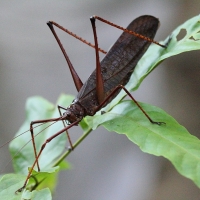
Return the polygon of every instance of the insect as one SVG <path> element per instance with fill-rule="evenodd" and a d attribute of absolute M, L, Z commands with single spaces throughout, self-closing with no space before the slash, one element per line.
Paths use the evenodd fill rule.
<path fill-rule="evenodd" d="M 36 164 L 39 172 L 40 170 L 39 164 L 38 160 L 47 143 L 62 133 L 66 132 L 67 134 L 71 149 L 73 150 L 73 146 L 67 130 L 76 125 L 86 116 L 93 116 L 99 110 L 104 107 L 116 97 L 121 90 L 124 90 L 129 97 L 134 101 L 151 123 L 160 125 L 164 122 L 157 122 L 153 121 L 137 102 L 125 87 L 136 65 L 148 48 L 151 43 L 155 43 L 162 47 L 166 47 L 154 41 L 153 40 L 159 25 L 159 20 L 153 16 L 145 15 L 146 16 L 141 16 L 132 21 L 126 29 L 123 28 L 97 16 L 90 17 L 93 31 L 95 45 L 90 44 L 62 27 L 53 21 L 47 23 L 63 53 L 67 62 L 75 84 L 78 94 L 69 107 L 66 108 L 58 106 L 60 117 L 56 118 L 33 121 L 30 125 L 30 129 L 34 150 L 35 160 L 29 171 L 28 175 L 22 188 L 21 188 L 16 192 L 21 192 L 26 186 L 26 185 Z M 91 46 L 95 47 L 96 59 L 96 68 L 84 84 L 82 82 L 75 70 L 68 56 L 55 31 L 53 25 L 58 27 Z M 96 19 L 107 23 L 124 31 L 116 42 L 111 48 L 102 61 L 100 63 L 99 55 L 99 51 L 103 51 L 98 46 L 97 36 L 95 22 Z M 40 151 L 37 154 L 36 150 L 33 130 L 33 125 L 38 124 L 42 124 L 48 122 L 56 122 L 59 121 L 63 121 L 64 128 L 56 133 L 45 141 L 41 147 Z M 66 111 L 61 115 L 61 110 Z M 65 121 L 67 121 L 67 126 L 65 125 Z"/>

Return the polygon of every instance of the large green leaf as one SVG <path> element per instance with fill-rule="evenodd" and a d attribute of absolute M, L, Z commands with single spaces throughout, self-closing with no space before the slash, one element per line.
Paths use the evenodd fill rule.
<path fill-rule="evenodd" d="M 124 96 L 126 92 L 122 92 L 103 110 L 112 112 L 101 116 L 100 112 L 96 114 L 93 118 L 87 117 L 88 122 L 93 129 L 100 125 L 102 125 L 110 131 L 114 131 L 118 133 L 124 133 L 131 141 L 140 146 L 143 151 L 158 156 L 163 156 L 170 160 L 179 172 L 186 177 L 191 179 L 200 188 L 199 148 L 200 146 L 199 140 L 195 137 L 189 134 L 182 126 L 177 123 L 165 113 L 158 111 L 154 113 L 154 107 L 143 105 L 145 110 L 153 119 L 165 122 L 167 126 L 157 126 L 153 125 L 146 120 L 148 123 L 148 127 L 136 125 L 133 121 L 138 119 L 145 120 L 145 119 L 141 112 L 135 112 L 134 120 L 128 120 L 126 110 L 123 106 L 123 103 L 118 105 L 111 110 L 111 108 L 117 104 Z M 160 63 L 167 58 L 185 52 L 200 49 L 200 14 L 194 18 L 190 19 L 175 29 L 167 39 L 162 43 L 167 45 L 167 49 L 163 49 L 156 45 L 151 45 L 136 67 L 129 82 L 126 87 L 130 90 L 136 90 L 145 77 Z M 166 137 L 161 137 L 156 139 L 157 133 L 156 129 L 162 130 L 162 134 L 159 136 L 168 135 L 166 136 L 173 139 L 168 141 L 167 141 Z M 185 30 L 186 32 L 185 36 L 181 39 L 177 41 L 177 37 L 181 30 Z M 113 119 L 113 110 L 115 113 L 115 109 L 119 109 L 121 113 L 120 118 L 117 113 Z M 132 110 L 135 106 L 132 108 L 130 104 L 128 110 Z M 136 139 L 136 137 L 141 139 L 142 140 Z M 125 120 L 122 120 L 123 116 Z M 129 128 L 129 131 L 126 129 Z"/>
<path fill-rule="evenodd" d="M 13 163 L 15 171 L 22 174 L 27 174 L 28 170 L 27 166 L 31 166 L 35 159 L 33 150 L 33 146 L 31 140 L 31 135 L 29 131 L 28 132 L 19 137 L 12 141 L 10 145 L 10 149 L 13 159 Z M 26 116 L 27 116 L 26 120 L 22 126 L 19 130 L 16 135 L 18 135 L 26 130 L 29 130 L 30 122 L 34 120 L 55 118 L 59 116 L 59 112 L 56 106 L 44 99 L 40 97 L 34 97 L 28 99 L 26 105 Z M 45 169 L 49 167 L 51 168 L 52 164 L 59 155 L 65 150 L 66 139 L 66 134 L 62 134 L 47 144 L 39 160 L 40 165 L 41 169 Z M 50 128 L 43 130 L 47 125 L 42 126 L 35 128 L 35 139 L 37 151 L 38 152 L 45 140 L 63 128 L 62 122 L 57 122 Z M 68 96 L 64 98 L 61 96 L 56 104 L 61 105 L 68 106 L 74 98 L 72 96 Z M 18 151 L 23 147 L 23 151 Z M 37 133 L 41 133 L 38 136 Z"/>
<path fill-rule="evenodd" d="M 37 181 L 41 182 L 37 188 L 40 189 L 47 187 L 53 191 L 57 183 L 58 170 L 56 171 L 52 169 L 57 158 L 62 154 L 65 149 L 66 141 L 66 134 L 61 134 L 63 135 L 57 137 L 51 142 L 47 144 L 39 160 L 40 167 L 41 171 L 36 177 Z M 20 174 L 18 176 L 19 180 L 21 175 L 21 177 L 28 174 L 28 167 L 32 166 L 35 159 L 32 145 L 30 131 L 22 135 L 11 142 L 10 146 L 10 150 L 12 155 L 13 160 L 13 165 L 16 173 Z M 58 111 L 56 106 L 44 99 L 40 97 L 32 97 L 27 100 L 26 107 L 26 120 L 16 135 L 18 135 L 25 131 L 29 129 L 30 122 L 37 119 L 45 119 L 58 117 L 59 115 Z M 40 150 L 41 146 L 45 141 L 48 138 L 59 130 L 63 128 L 63 124 L 59 122 L 44 130 L 43 129 L 49 125 L 44 125 L 36 128 L 35 133 L 36 137 L 35 137 L 37 152 Z M 67 106 L 70 104 L 73 98 L 72 96 L 62 96 L 62 94 L 57 103 L 58 105 Z M 64 169 L 69 168 L 69 165 L 65 160 L 60 163 L 61 168 Z M 23 183 L 19 181 L 18 187 L 16 190 L 22 187 Z M 10 194 L 12 194 L 15 196 L 14 190 L 10 190 Z M 29 184 L 35 184 L 32 178 Z M 45 182 L 40 180 L 45 179 Z M 24 148 L 21 150 L 22 146 Z"/>
<path fill-rule="evenodd" d="M 3 176 L 0 181 L 0 195 L 2 199 L 16 200 L 20 200 L 22 196 L 22 193 L 21 193 L 17 195 L 15 193 L 23 184 L 26 178 L 26 177 L 24 174 L 23 176 L 18 174 L 7 174 Z"/>
<path fill-rule="evenodd" d="M 154 121 L 161 122 L 165 122 L 166 124 L 157 125 L 150 122 L 136 105 L 131 101 L 123 101 L 112 109 L 110 112 L 90 118 L 88 116 L 88 122 L 95 128 L 99 126 L 99 125 L 103 125 L 107 130 L 116 132 L 120 134 L 125 134 L 131 141 L 139 146 L 141 150 L 147 153 L 152 154 L 158 156 L 162 156 L 170 160 L 179 172 L 186 177 L 192 179 L 200 188 L 200 140 L 191 134 L 182 126 L 174 119 L 161 109 L 154 106 L 149 105 L 140 103 L 142 107 Z"/>
<path fill-rule="evenodd" d="M 138 63 L 132 75 L 130 80 L 126 86 L 126 87 L 129 91 L 133 91 L 137 89 L 145 77 L 153 70 L 163 61 L 168 58 L 184 52 L 196 50 L 200 50 L 200 15 L 199 15 L 190 19 L 181 25 L 176 28 L 165 40 L 160 42 L 161 43 L 167 45 L 166 49 L 162 48 L 158 45 L 152 44 L 142 58 Z M 119 102 L 126 94 L 122 91 L 105 109 L 106 111 L 108 110 Z M 181 31 L 181 30 L 185 30 L 186 34 L 181 40 L 177 40 L 177 37 Z"/>
<path fill-rule="evenodd" d="M 27 190 L 24 191 L 20 193 L 18 192 L 17 194 L 16 192 L 23 184 L 26 178 L 26 176 L 25 175 L 13 174 L 8 174 L 4 176 L 3 176 L 0 181 L 0 195 L 1 199 L 8 200 L 20 200 L 24 199 L 29 200 L 37 200 L 41 199 L 50 200 L 52 199 L 50 190 L 48 188 L 37 191 L 30 192 Z"/>
<path fill-rule="evenodd" d="M 44 188 L 46 189 L 43 189 L 39 191 L 35 190 L 32 192 L 27 191 L 27 190 L 23 193 L 22 198 L 22 199 L 31 200 L 52 200 L 52 197 L 49 189 L 48 188 Z"/>

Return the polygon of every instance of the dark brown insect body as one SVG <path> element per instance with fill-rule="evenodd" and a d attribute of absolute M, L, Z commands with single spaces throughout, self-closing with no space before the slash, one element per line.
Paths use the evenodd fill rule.
<path fill-rule="evenodd" d="M 163 122 L 154 122 L 140 106 L 137 102 L 126 89 L 124 86 L 127 84 L 134 69 L 138 62 L 152 42 L 164 47 L 166 47 L 154 41 L 153 40 L 159 25 L 159 20 L 155 17 L 146 15 L 139 17 L 131 22 L 129 26 L 125 29 L 103 19 L 97 16 L 92 17 L 91 20 L 94 36 L 95 45 L 92 45 L 76 35 L 65 29 L 56 23 L 51 21 L 47 23 L 56 39 L 66 59 L 76 87 L 78 91 L 78 95 L 67 109 L 58 105 L 59 111 L 61 116 L 58 118 L 39 120 L 31 122 L 30 126 L 30 130 L 33 142 L 35 157 L 36 158 L 34 163 L 30 170 L 23 187 L 17 191 L 21 191 L 26 185 L 31 175 L 34 166 L 37 165 L 39 171 L 40 170 L 38 160 L 47 143 L 48 143 L 53 139 L 64 132 L 66 132 L 72 149 L 74 148 L 68 134 L 67 130 L 76 125 L 87 115 L 92 116 L 116 97 L 122 88 L 137 105 L 149 120 L 153 123 L 160 125 Z M 83 84 L 73 67 L 52 25 L 56 26 L 85 43 L 95 48 L 96 58 L 96 69 L 90 76 L 87 81 Z M 98 46 L 95 23 L 95 19 L 98 19 L 113 26 L 123 30 L 123 33 L 109 51 L 101 62 L 99 62 L 99 51 L 103 52 Z M 59 131 L 45 141 L 40 150 L 39 153 L 36 152 L 33 129 L 33 125 L 49 122 L 60 121 L 64 121 L 68 120 L 68 126 Z M 60 109 L 66 110 L 62 116 Z"/>
<path fill-rule="evenodd" d="M 119 37 L 119 38 L 106 55 L 100 64 L 104 87 L 105 94 L 104 98 L 110 95 L 113 90 L 119 85 L 124 85 L 128 82 L 133 71 L 138 62 L 143 55 L 146 51 L 150 44 L 150 42 L 125 32 Z M 67 115 L 66 119 L 71 123 L 76 121 L 88 115 L 92 116 L 100 109 L 105 106 L 119 93 L 121 89 L 117 90 L 114 95 L 105 102 L 102 107 L 97 110 L 100 104 L 98 101 L 96 89 L 96 69 L 84 84 L 78 94 L 72 105 L 67 108 Z M 155 35 L 159 25 L 159 20 L 152 16 L 141 16 L 131 22 L 127 29 L 135 32 L 145 36 L 149 38 L 153 39 Z"/>

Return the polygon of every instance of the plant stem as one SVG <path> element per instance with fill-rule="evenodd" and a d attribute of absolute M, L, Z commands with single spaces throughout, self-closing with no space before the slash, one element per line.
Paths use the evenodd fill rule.
<path fill-rule="evenodd" d="M 92 130 L 91 128 L 89 129 L 75 142 L 73 146 L 74 149 L 88 136 Z M 70 149 L 68 150 L 60 156 L 53 166 L 55 167 L 56 166 L 60 164 L 73 150 Z"/>

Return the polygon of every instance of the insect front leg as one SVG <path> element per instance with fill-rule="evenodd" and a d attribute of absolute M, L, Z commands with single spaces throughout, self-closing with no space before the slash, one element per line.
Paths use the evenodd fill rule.
<path fill-rule="evenodd" d="M 73 122 L 73 123 L 66 127 L 61 130 L 50 137 L 45 141 L 41 147 L 41 148 L 31 168 L 30 169 L 25 181 L 23 187 L 22 187 L 15 192 L 21 192 L 26 186 L 30 177 L 35 166 L 38 162 L 39 159 L 42 153 L 42 152 L 48 143 L 55 138 L 61 134 L 66 131 L 70 128 L 76 125 L 81 121 L 80 120 Z M 63 119 L 61 118 L 52 118 L 54 119 L 40 120 L 33 122 L 33 124 L 42 123 L 57 121 L 59 121 Z"/>
<path fill-rule="evenodd" d="M 69 135 L 68 131 L 66 129 L 66 134 L 70 145 L 71 146 L 67 149 L 72 150 L 74 149 L 73 144 Z M 62 116 L 61 108 L 62 109 L 66 111 L 68 109 L 59 105 L 57 106 L 59 111 L 60 116 Z M 66 122 L 67 121 L 62 120 L 64 128 L 65 127 L 67 127 Z"/>
<path fill-rule="evenodd" d="M 39 124 L 43 124 L 48 122 L 52 122 L 60 120 L 60 118 L 54 118 L 52 119 L 39 120 L 33 121 L 30 123 L 30 129 L 32 142 L 34 151 L 35 159 L 37 160 L 36 164 L 37 162 L 37 167 L 39 172 L 40 170 L 39 163 L 38 159 L 36 159 L 37 157 L 37 153 L 35 140 L 34 133 L 34 127 L 32 126 Z"/>

